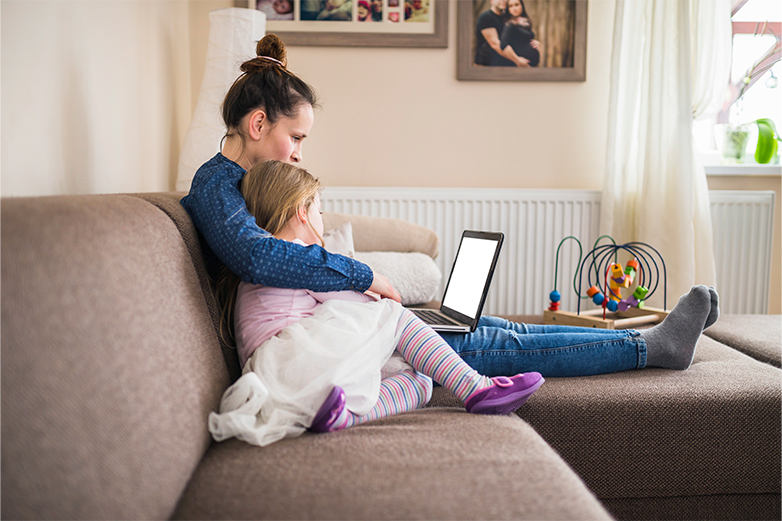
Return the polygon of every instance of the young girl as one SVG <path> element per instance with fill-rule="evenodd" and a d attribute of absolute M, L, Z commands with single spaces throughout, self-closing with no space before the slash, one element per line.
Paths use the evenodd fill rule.
<path fill-rule="evenodd" d="M 432 378 L 462 399 L 468 412 L 484 414 L 504 414 L 519 408 L 545 381 L 537 372 L 489 379 L 471 368 L 432 330 L 394 300 L 379 300 L 354 290 L 326 293 L 249 284 L 230 274 L 221 280 L 221 305 L 228 316 L 233 309 L 237 348 L 245 371 L 242 377 L 224 393 L 219 414 L 209 414 L 209 429 L 217 441 L 233 436 L 258 445 L 266 445 L 283 437 L 297 435 L 307 428 L 317 432 L 328 432 L 423 406 L 431 398 Z M 322 244 L 323 225 L 320 213 L 319 182 L 305 170 L 280 161 L 265 161 L 248 171 L 241 183 L 242 194 L 259 225 L 279 239 L 303 245 Z M 395 353 L 405 361 L 396 360 L 389 362 Z"/>

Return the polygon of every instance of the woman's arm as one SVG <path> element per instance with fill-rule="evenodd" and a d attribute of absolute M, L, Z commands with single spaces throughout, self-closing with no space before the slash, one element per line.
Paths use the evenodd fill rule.
<path fill-rule="evenodd" d="M 316 291 L 366 290 L 370 289 L 390 298 L 398 298 L 398 294 L 382 276 L 376 276 L 367 265 L 340 255 L 331 254 L 319 246 L 302 246 L 274 238 L 271 234 L 257 226 L 254 218 L 249 212 L 238 188 L 241 175 L 222 169 L 204 174 L 204 180 L 195 180 L 189 194 L 181 201 L 209 246 L 227 267 L 245 281 L 266 286 L 289 288 L 304 288 Z"/>

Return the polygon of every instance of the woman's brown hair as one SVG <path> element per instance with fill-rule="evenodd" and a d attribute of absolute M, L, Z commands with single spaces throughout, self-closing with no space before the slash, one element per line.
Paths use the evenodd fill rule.
<path fill-rule="evenodd" d="M 227 128 L 227 132 L 224 138 L 241 132 L 240 124 L 243 117 L 257 109 L 263 110 L 272 125 L 282 117 L 295 118 L 302 103 L 317 107 L 317 100 L 313 88 L 287 69 L 287 54 L 283 43 L 275 34 L 268 34 L 257 43 L 256 50 L 257 57 L 243 63 L 239 69 L 244 73 L 238 77 L 227 93 L 222 106 L 222 116 Z"/>

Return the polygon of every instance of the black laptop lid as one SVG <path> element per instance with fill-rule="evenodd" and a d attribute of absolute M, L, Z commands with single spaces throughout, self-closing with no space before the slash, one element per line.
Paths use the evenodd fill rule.
<path fill-rule="evenodd" d="M 501 232 L 485 232 L 466 230 L 462 236 L 444 293 L 440 310 L 448 316 L 471 326 L 471 331 L 475 330 L 483 308 L 497 262 L 504 237 Z"/>

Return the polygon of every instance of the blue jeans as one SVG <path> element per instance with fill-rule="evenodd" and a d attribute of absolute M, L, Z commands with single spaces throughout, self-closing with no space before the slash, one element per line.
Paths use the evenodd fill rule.
<path fill-rule="evenodd" d="M 440 333 L 445 340 L 462 358 L 467 364 L 486 376 L 514 375 L 518 373 L 536 371 L 547 377 L 564 377 L 596 375 L 646 367 L 646 344 L 637 330 L 612 330 L 554 325 L 531 325 L 513 322 L 493 316 L 481 316 L 476 331 L 468 334 Z"/>

